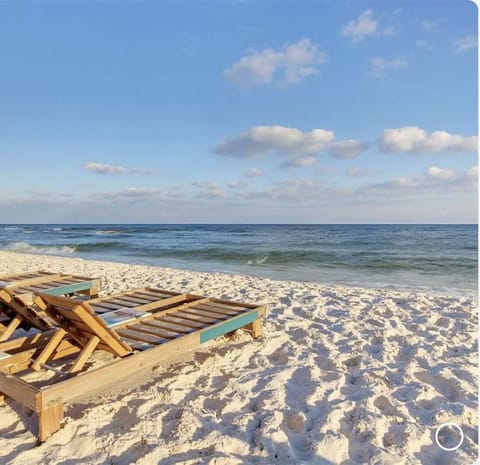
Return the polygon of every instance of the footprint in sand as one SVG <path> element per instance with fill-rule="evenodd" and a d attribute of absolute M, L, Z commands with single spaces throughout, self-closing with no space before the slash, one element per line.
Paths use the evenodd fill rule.
<path fill-rule="evenodd" d="M 446 378 L 440 375 L 435 375 L 431 373 L 427 372 L 418 372 L 414 374 L 418 380 L 431 386 L 439 393 L 443 396 L 448 400 L 452 402 L 458 402 L 465 398 L 465 394 L 462 388 L 461 388 L 459 380 L 455 378 Z"/>
<path fill-rule="evenodd" d="M 290 413 L 286 415 L 285 421 L 288 428 L 292 431 L 296 433 L 300 433 L 300 432 L 304 431 L 306 418 L 304 414 L 302 412 L 298 413 Z"/>
<path fill-rule="evenodd" d="M 362 357 L 361 355 L 357 355 L 349 358 L 343 361 L 343 364 L 346 366 L 349 371 L 356 370 L 360 368 L 362 361 Z"/>
<path fill-rule="evenodd" d="M 383 446 L 386 447 L 402 446 L 408 443 L 409 436 L 407 432 L 407 424 L 392 424 L 384 435 L 382 439 Z"/>
<path fill-rule="evenodd" d="M 415 355 L 416 349 L 415 347 L 410 346 L 406 345 L 401 347 L 400 348 L 397 355 L 397 360 L 402 362 L 406 362 L 412 360 L 413 356 Z"/>
<path fill-rule="evenodd" d="M 270 362 L 275 365 L 287 365 L 292 358 L 292 356 L 288 354 L 289 350 L 293 352 L 294 348 L 289 343 L 279 348 L 269 355 L 266 356 Z"/>
<path fill-rule="evenodd" d="M 380 412 L 383 416 L 388 418 L 391 421 L 395 423 L 402 423 L 406 420 L 403 415 L 400 411 L 398 407 L 397 407 L 385 396 L 380 396 L 375 399 L 374 404 L 375 406 Z"/>

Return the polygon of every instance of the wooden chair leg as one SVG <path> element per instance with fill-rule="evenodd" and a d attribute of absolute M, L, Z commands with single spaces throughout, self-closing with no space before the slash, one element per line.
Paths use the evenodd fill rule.
<path fill-rule="evenodd" d="M 2 342 L 8 340 L 13 333 L 23 321 L 23 317 L 19 315 L 16 315 L 11 321 L 5 329 L 0 336 L 0 342 Z"/>
<path fill-rule="evenodd" d="M 32 363 L 31 368 L 37 371 L 41 369 L 42 364 L 47 362 L 50 357 L 53 353 L 58 347 L 67 333 L 66 331 L 60 328 L 55 333 L 50 339 L 49 341 L 35 361 Z"/>
<path fill-rule="evenodd" d="M 253 338 L 257 338 L 261 336 L 262 334 L 262 322 L 261 318 L 259 318 L 249 325 L 249 328 L 252 334 Z"/>
<path fill-rule="evenodd" d="M 63 418 L 64 408 L 63 404 L 55 404 L 39 412 L 39 422 L 38 441 L 43 442 L 54 433 L 60 429 L 60 423 Z"/>
<path fill-rule="evenodd" d="M 100 339 L 96 336 L 92 336 L 88 342 L 84 347 L 76 359 L 69 371 L 70 373 L 74 373 L 81 370 L 88 359 L 99 343 Z"/>

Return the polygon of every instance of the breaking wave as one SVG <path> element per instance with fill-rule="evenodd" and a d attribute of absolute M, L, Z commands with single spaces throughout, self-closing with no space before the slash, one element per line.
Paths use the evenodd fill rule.
<path fill-rule="evenodd" d="M 33 245 L 26 242 L 14 242 L 5 246 L 5 250 L 16 252 L 37 254 L 60 255 L 72 254 L 76 252 L 76 248 L 71 246 L 53 246 Z"/>

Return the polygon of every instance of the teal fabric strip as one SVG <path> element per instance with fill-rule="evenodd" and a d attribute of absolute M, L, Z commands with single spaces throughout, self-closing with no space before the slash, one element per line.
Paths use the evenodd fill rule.
<path fill-rule="evenodd" d="M 200 342 L 203 343 L 223 335 L 227 333 L 238 329 L 248 324 L 252 323 L 259 318 L 258 311 L 254 311 L 231 320 L 229 320 L 221 324 L 216 325 L 212 328 L 203 330 L 200 334 Z"/>
<path fill-rule="evenodd" d="M 76 283 L 68 285 L 56 287 L 40 291 L 42 293 L 55 296 L 60 296 L 72 293 L 83 291 L 92 288 L 94 281 L 86 281 L 84 282 Z"/>

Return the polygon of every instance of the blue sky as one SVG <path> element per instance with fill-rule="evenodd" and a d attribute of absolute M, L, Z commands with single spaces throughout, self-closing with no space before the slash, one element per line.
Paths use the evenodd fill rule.
<path fill-rule="evenodd" d="M 471 1 L 407 2 L 238 1 L 210 2 L 52 2 L 4 2 L 0 4 L 0 52 L 3 60 L 0 93 L 0 159 L 3 174 L 0 186 L 0 214 L 3 222 L 117 222 L 314 223 L 477 222 L 477 10 Z"/>

